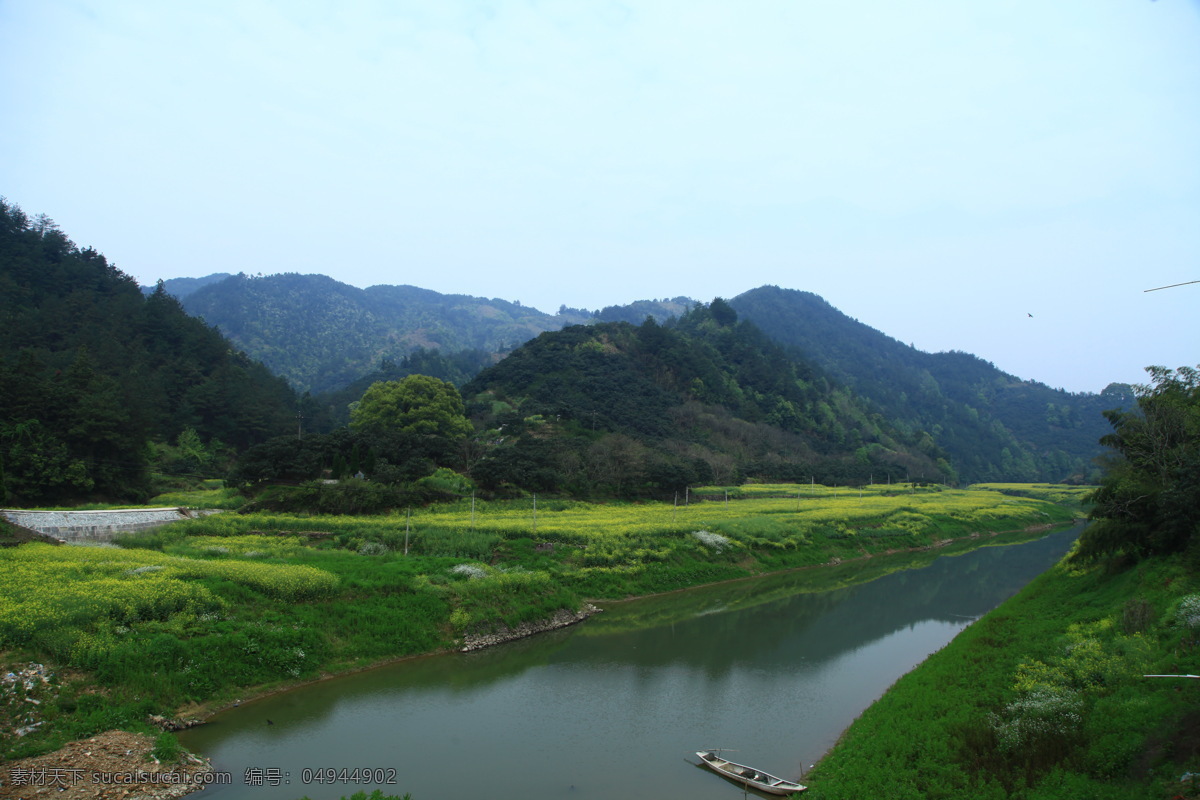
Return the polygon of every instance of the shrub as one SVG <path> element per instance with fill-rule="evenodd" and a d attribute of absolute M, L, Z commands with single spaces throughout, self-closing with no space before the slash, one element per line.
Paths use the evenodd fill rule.
<path fill-rule="evenodd" d="M 1200 629 L 1200 594 L 1193 594 L 1183 598 L 1176 612 L 1176 619 L 1180 625 L 1189 630 L 1193 630 Z"/>

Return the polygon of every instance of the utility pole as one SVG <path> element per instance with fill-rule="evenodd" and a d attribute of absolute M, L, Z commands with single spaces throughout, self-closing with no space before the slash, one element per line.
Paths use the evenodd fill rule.
<path fill-rule="evenodd" d="M 302 421 L 304 418 L 301 412 L 298 410 L 297 415 L 298 425 L 297 438 L 299 441 L 302 437 Z"/>

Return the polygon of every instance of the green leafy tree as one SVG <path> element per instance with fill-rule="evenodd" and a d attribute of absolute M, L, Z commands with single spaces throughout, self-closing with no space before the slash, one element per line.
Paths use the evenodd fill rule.
<path fill-rule="evenodd" d="M 458 391 L 452 384 L 430 376 L 415 374 L 398 381 L 377 382 L 368 388 L 359 402 L 351 409 L 351 430 L 382 435 L 390 433 L 430 436 L 457 441 L 471 433 L 472 427 L 465 415 L 464 404 Z"/>
<path fill-rule="evenodd" d="M 1200 546 L 1200 369 L 1149 367 L 1152 385 L 1137 387 L 1137 410 L 1104 412 L 1115 430 L 1100 441 L 1115 451 L 1100 489 L 1094 494 L 1093 523 L 1081 538 L 1079 558 L 1087 560 L 1121 553 L 1135 558 L 1181 552 L 1192 546 Z"/>

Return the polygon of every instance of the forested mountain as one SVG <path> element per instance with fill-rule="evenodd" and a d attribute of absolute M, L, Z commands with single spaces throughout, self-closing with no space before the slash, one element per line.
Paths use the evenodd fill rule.
<path fill-rule="evenodd" d="M 648 316 L 659 322 L 684 315 L 695 302 L 686 297 L 641 301 L 594 311 L 561 307 L 554 316 L 504 300 L 442 294 L 409 286 L 375 286 L 363 291 L 323 276 L 286 274 L 255 278 L 237 275 L 197 287 L 185 283 L 184 307 L 220 328 L 234 343 L 284 376 L 297 388 L 323 394 L 321 404 L 332 421 L 345 421 L 348 406 L 373 379 L 391 380 L 421 370 L 461 385 L 473 372 L 540 333 L 573 324 L 620 320 L 639 326 Z M 1003 373 L 987 362 L 964 352 L 924 354 L 846 316 L 815 295 L 767 286 L 747 292 L 730 301 L 730 305 L 778 343 L 795 350 L 839 384 L 872 403 L 875 411 L 912 437 L 927 431 L 944 451 L 960 480 L 1094 480 L 1099 438 L 1108 432 L 1102 410 L 1131 404 L 1131 387 L 1115 384 L 1100 395 L 1068 393 Z"/>
<path fill-rule="evenodd" d="M 215 273 L 207 276 L 196 278 L 185 277 L 168 279 L 161 281 L 166 292 L 181 300 L 197 290 L 206 286 L 232 277 L 231 273 Z M 143 293 L 148 295 L 155 290 L 156 286 L 142 287 Z"/>
<path fill-rule="evenodd" d="M 741 294 L 729 303 L 777 342 L 792 348 L 875 405 L 883 415 L 905 429 L 929 431 L 964 480 L 1054 481 L 1096 479 L 1098 468 L 1091 462 L 1101 451 L 1099 439 L 1110 431 L 1103 410 L 1132 405 L 1134 398 L 1131 386 L 1113 383 L 1102 394 L 1070 393 L 1006 374 L 984 360 L 965 352 L 925 353 L 846 316 L 815 294 L 766 286 Z"/>
<path fill-rule="evenodd" d="M 296 389 L 315 393 L 340 390 L 387 361 L 397 362 L 421 348 L 449 354 L 471 349 L 500 355 L 542 332 L 593 320 L 594 312 L 563 307 L 554 316 L 512 301 L 440 293 L 411 286 L 380 285 L 361 290 L 325 276 L 292 274 L 253 277 L 241 274 L 201 286 L 180 297 L 187 311 L 216 326 L 238 346 L 288 380 Z M 645 301 L 636 313 L 638 323 L 649 313 L 662 319 L 685 308 L 685 299 L 674 301 Z M 621 310 L 616 307 L 598 313 L 616 316 Z"/>
<path fill-rule="evenodd" d="M 481 486 L 494 489 L 509 485 L 537 491 L 606 491 L 618 494 L 666 493 L 700 483 L 730 483 L 748 479 L 839 482 L 914 478 L 939 482 L 953 476 L 932 438 L 919 432 L 903 434 L 808 362 L 797 361 L 750 323 L 738 321 L 736 312 L 719 298 L 661 326 L 650 318 L 637 327 L 626 323 L 600 323 L 541 334 L 463 387 L 463 396 L 478 428 L 494 431 L 468 467 Z"/>
<path fill-rule="evenodd" d="M 178 301 L 160 288 L 145 297 L 134 279 L 116 268 L 94 249 L 78 247 L 44 214 L 31 221 L 19 207 L 0 201 L 0 503 L 19 505 L 71 502 L 90 498 L 131 499 L 148 492 L 149 442 L 174 442 L 182 435 L 199 447 L 245 447 L 294 428 L 297 399 L 290 387 L 260 364 L 237 352 L 221 334 L 183 311 Z"/>

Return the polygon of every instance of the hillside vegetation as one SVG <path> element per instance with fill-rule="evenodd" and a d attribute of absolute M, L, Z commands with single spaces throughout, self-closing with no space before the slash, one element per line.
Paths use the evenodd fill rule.
<path fill-rule="evenodd" d="M 848 387 L 901 429 L 928 431 L 965 481 L 1076 482 L 1094 483 L 1100 475 L 1094 460 L 1101 452 L 1099 441 L 1109 430 L 1102 412 L 1133 405 L 1133 387 L 1113 383 L 1100 394 L 1070 393 L 1008 375 L 982 359 L 964 352 L 926 353 L 902 343 L 841 313 L 815 294 L 766 286 L 741 294 L 729 303 L 772 338 L 823 369 L 831 378 Z"/>
<path fill-rule="evenodd" d="M 446 354 L 468 351 L 502 354 L 543 332 L 593 320 L 594 312 L 563 307 L 553 315 L 510 301 L 440 293 L 407 285 L 382 285 L 359 289 L 325 276 L 287 273 L 258 278 L 240 274 L 200 285 L 181 284 L 181 299 L 187 311 L 220 328 L 236 345 L 289 381 L 297 390 L 318 393 L 339 390 L 388 361 L 398 362 L 418 350 L 437 350 Z M 637 311 L 639 323 L 650 312 L 663 318 L 685 308 L 681 303 L 647 303 Z M 615 307 L 601 313 L 619 315 Z"/>
<path fill-rule="evenodd" d="M 1064 562 L 959 635 L 953 642 L 903 678 L 861 716 L 807 778 L 809 797 L 819 800 L 884 797 L 895 800 L 950 798 L 1053 800 L 1153 800 L 1200 797 L 1197 785 L 1179 778 L 1200 768 L 1200 682 L 1186 678 L 1146 678 L 1148 674 L 1200 675 L 1200 581 L 1177 560 L 1159 558 L 1115 575 L 1099 567 L 1081 569 Z"/>
<path fill-rule="evenodd" d="M 528 491 L 670 496 L 698 483 L 740 483 L 745 480 L 841 483 L 891 479 L 952 480 L 951 469 L 932 440 L 922 432 L 903 433 L 806 362 L 796 361 L 718 299 L 662 326 L 649 319 L 637 327 L 624 323 L 598 323 L 540 335 L 462 388 L 477 428 L 490 431 L 490 444 L 470 472 L 484 488 L 518 487 Z"/>
<path fill-rule="evenodd" d="M 1194 798 L 1200 796 L 1200 684 L 1200 578 L 1200 368 L 1154 369 L 1150 385 L 1138 387 L 1136 408 L 1107 414 L 1114 430 L 1104 441 L 1112 450 L 1103 484 L 1093 496 L 1092 524 L 1082 532 L 1076 552 L 907 676 L 864 714 L 810 777 L 816 798 L 1028 798 L 1037 800 Z M 1037 490 L 1010 486 L 997 488 L 1015 497 Z"/>
<path fill-rule="evenodd" d="M 178 291 L 187 309 L 217 326 L 240 347 L 288 379 L 296 389 L 321 394 L 322 421 L 313 420 L 313 430 L 328 431 L 328 424 L 345 424 L 345 408 L 374 380 L 395 380 L 417 371 L 462 385 L 481 370 L 541 333 L 571 325 L 618 322 L 640 325 L 649 317 L 662 325 L 700 305 L 687 297 L 639 301 L 594 311 L 562 307 L 554 316 L 505 300 L 441 294 L 411 286 L 377 286 L 361 290 L 320 275 L 283 274 L 264 277 L 226 276 L 168 281 L 168 291 Z M 1009 375 L 967 352 L 923 353 L 846 316 L 813 294 L 764 286 L 734 297 L 728 304 L 788 351 L 790 359 L 803 361 L 864 402 L 907 437 L 928 433 L 962 481 L 1006 480 L 1095 482 L 1099 439 L 1106 431 L 1102 411 L 1131 405 L 1132 387 L 1115 383 L 1100 394 L 1070 393 Z"/>
<path fill-rule="evenodd" d="M 45 215 L 31 220 L 20 208 L 0 200 L 0 396 L 0 504 L 26 505 L 149 496 L 152 465 L 188 471 L 204 460 L 214 464 L 229 449 L 240 450 L 290 429 L 296 413 L 296 397 L 290 387 L 260 364 L 237 352 L 221 334 L 184 312 L 176 299 L 159 289 L 144 297 L 136 283 L 93 249 L 76 247 Z"/>

